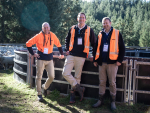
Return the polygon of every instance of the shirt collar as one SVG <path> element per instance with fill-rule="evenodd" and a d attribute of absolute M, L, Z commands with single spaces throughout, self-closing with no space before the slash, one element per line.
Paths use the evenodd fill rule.
<path fill-rule="evenodd" d="M 84 28 L 86 25 L 86 24 L 81 28 L 79 28 L 77 24 L 77 26 L 80 30 Z"/>
<path fill-rule="evenodd" d="M 103 28 L 103 32 L 107 35 L 109 34 L 112 29 L 112 26 L 110 30 L 107 34 Z"/>

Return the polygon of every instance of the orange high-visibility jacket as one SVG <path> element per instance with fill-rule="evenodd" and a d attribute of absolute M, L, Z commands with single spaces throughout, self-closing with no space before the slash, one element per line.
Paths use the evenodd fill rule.
<path fill-rule="evenodd" d="M 90 38 L 89 39 L 90 35 L 90 28 L 88 25 L 86 31 L 85 29 L 84 43 L 84 48 L 83 52 L 84 52 L 88 54 L 89 54 Z M 74 42 L 75 32 L 74 26 L 75 28 L 75 26 L 76 25 L 72 26 L 71 31 L 71 37 L 69 46 L 69 50 L 70 52 L 73 48 Z"/>
<path fill-rule="evenodd" d="M 53 48 L 54 44 L 58 47 L 61 47 L 61 45 L 58 38 L 57 37 L 53 32 L 48 33 L 50 34 L 45 35 L 45 42 L 44 39 L 44 33 L 40 32 L 40 33 L 36 35 L 32 38 L 26 42 L 26 46 L 28 47 L 32 47 L 32 45 L 36 44 L 37 48 L 40 52 L 44 52 L 44 48 L 48 48 L 48 54 L 52 53 L 53 52 Z"/>
<path fill-rule="evenodd" d="M 109 52 L 109 58 L 112 60 L 117 60 L 119 51 L 118 43 L 119 37 L 119 30 L 113 29 L 110 41 Z M 102 35 L 103 34 L 99 33 L 98 38 L 98 44 L 96 53 L 95 60 L 97 60 L 99 58 L 100 54 L 100 47 L 101 43 Z"/>

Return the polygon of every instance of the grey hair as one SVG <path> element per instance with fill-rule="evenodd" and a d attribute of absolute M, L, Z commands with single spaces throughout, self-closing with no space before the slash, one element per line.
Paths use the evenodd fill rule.
<path fill-rule="evenodd" d="M 109 20 L 111 23 L 111 19 L 108 17 L 104 17 L 102 20 L 102 25 L 105 20 Z"/>
<path fill-rule="evenodd" d="M 43 29 L 45 24 L 46 24 L 50 27 L 49 23 L 48 22 L 44 22 L 42 25 L 42 27 Z"/>

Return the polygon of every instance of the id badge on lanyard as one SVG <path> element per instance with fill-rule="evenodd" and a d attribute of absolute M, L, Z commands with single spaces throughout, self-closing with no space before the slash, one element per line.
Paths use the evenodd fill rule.
<path fill-rule="evenodd" d="M 108 44 L 106 42 L 103 47 L 103 52 L 108 52 Z"/>
<path fill-rule="evenodd" d="M 82 45 L 82 37 L 78 37 L 78 44 L 77 42 L 78 45 Z"/>
<path fill-rule="evenodd" d="M 48 48 L 44 48 L 44 50 L 43 54 L 48 54 Z"/>

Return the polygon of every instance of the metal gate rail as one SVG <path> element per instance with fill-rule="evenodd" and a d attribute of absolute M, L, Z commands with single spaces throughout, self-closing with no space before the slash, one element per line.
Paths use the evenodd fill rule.
<path fill-rule="evenodd" d="M 149 87 L 145 90 L 139 88 L 144 86 L 139 85 L 138 87 L 138 81 L 139 83 L 144 80 L 146 80 L 148 83 L 150 79 L 149 73 L 150 71 L 148 66 L 150 66 L 150 59 L 141 59 L 133 60 L 136 58 L 130 58 L 122 61 L 123 71 L 121 69 L 121 75 L 120 73 L 115 76 L 118 78 L 122 78 L 123 81 L 120 86 L 122 88 L 117 88 L 117 91 L 121 91 L 122 96 L 121 97 L 121 101 L 126 102 L 128 102 L 130 105 L 132 100 L 134 104 L 135 103 L 140 102 L 139 96 L 140 97 L 143 93 L 146 99 L 147 99 L 150 93 Z M 27 52 L 21 52 L 21 51 L 18 53 L 27 54 L 27 62 L 21 62 L 21 64 L 27 65 L 27 74 L 23 73 L 19 71 L 17 71 L 14 67 L 14 72 L 16 72 L 22 75 L 27 77 L 25 81 L 29 84 L 31 88 L 33 85 L 33 79 L 35 79 L 35 74 L 33 77 L 33 68 L 35 68 L 35 65 L 33 64 L 34 60 L 34 57 Z M 94 72 L 87 70 L 86 71 L 82 71 L 82 75 L 83 74 L 91 75 L 96 76 L 94 75 L 98 76 L 99 72 Z M 81 86 L 84 86 L 88 88 L 99 88 L 98 85 L 85 84 L 81 84 Z M 67 84 L 69 87 L 69 84 L 67 81 L 58 80 L 54 79 L 56 80 L 52 81 L 56 83 Z M 146 72 L 148 75 L 147 77 L 145 73 L 145 76 L 141 75 L 146 71 L 140 71 L 141 67 L 143 67 L 144 70 L 146 68 L 142 66 L 144 65 L 145 65 L 147 69 Z M 62 71 L 62 68 L 55 67 L 55 71 Z M 20 64 L 20 61 L 14 59 L 14 61 Z M 53 57 L 56 58 L 59 56 L 55 54 Z M 150 97 L 149 100 L 144 100 L 144 102 L 149 101 L 150 101 Z M 46 78 L 42 78 L 42 80 L 46 80 Z M 107 90 L 110 88 L 106 87 Z M 137 60 L 141 60 L 142 61 L 137 61 Z M 72 72 L 75 72 L 73 69 Z M 16 53 L 19 51 L 15 51 Z M 130 59 L 130 62 L 128 63 L 129 60 Z M 68 86 L 68 89 L 66 90 L 69 90 L 69 88 Z M 144 98 L 143 96 L 142 100 Z M 146 89 L 145 86 L 144 88 Z M 87 60 L 89 60 L 88 58 Z M 144 62 L 145 61 L 147 62 Z"/>
<path fill-rule="evenodd" d="M 123 97 L 122 101 L 125 102 L 126 102 L 127 85 L 127 77 L 129 64 L 128 66 L 128 60 L 124 60 L 122 63 L 123 66 L 123 70 L 122 74 L 117 74 L 116 77 L 122 77 L 123 79 L 122 88 L 117 88 L 117 91 L 121 91 L 123 93 Z M 33 76 L 33 68 L 35 67 L 34 63 L 33 65 L 34 59 L 32 55 L 28 54 L 28 67 L 29 65 L 28 70 L 28 77 L 29 75 L 28 79 L 28 83 L 30 83 L 31 88 L 33 85 L 32 80 L 33 82 L 33 77 L 35 80 L 35 76 Z M 98 85 L 82 84 L 80 85 L 83 86 L 93 88 L 99 88 Z M 99 74 L 98 72 L 82 71 L 82 73 L 86 74 L 99 75 Z M 70 84 L 66 81 L 57 80 L 53 80 L 53 82 L 64 84 L 68 84 L 68 85 Z M 60 68 L 55 68 L 53 69 L 61 71 L 64 69 Z M 46 78 L 42 78 L 42 80 L 46 80 Z M 106 89 L 109 89 L 109 87 L 106 87 Z M 59 57 L 57 56 L 53 55 L 55 56 L 53 57 Z M 73 69 L 72 72 L 75 72 Z"/>
<path fill-rule="evenodd" d="M 135 60 L 134 61 L 133 75 L 133 103 L 137 103 L 137 93 L 139 93 L 150 94 L 150 91 L 142 90 L 138 90 L 138 79 L 150 79 L 150 77 L 146 76 L 140 76 L 138 75 L 139 71 L 139 65 L 150 65 L 150 62 L 143 62 Z"/>

